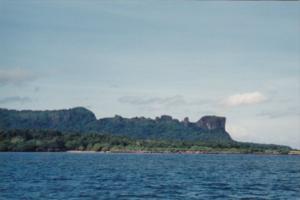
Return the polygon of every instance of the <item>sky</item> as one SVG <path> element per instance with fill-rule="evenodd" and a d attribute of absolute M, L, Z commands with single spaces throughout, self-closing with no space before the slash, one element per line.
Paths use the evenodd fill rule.
<path fill-rule="evenodd" d="M 128 1 L 124 0 L 110 1 L 22 1 L 0 0 L 0 108 L 37 110 L 70 108 L 82 105 L 94 112 L 98 118 L 120 115 L 127 117 L 143 116 L 152 118 L 166 113 L 181 120 L 188 115 L 190 121 L 196 121 L 205 115 L 216 115 L 225 116 L 227 120 L 226 129 L 235 140 L 253 142 L 283 144 L 300 149 L 300 2 L 272 1 L 261 2 L 257 1 L 242 2 L 232 1 L 156 1 Z"/>

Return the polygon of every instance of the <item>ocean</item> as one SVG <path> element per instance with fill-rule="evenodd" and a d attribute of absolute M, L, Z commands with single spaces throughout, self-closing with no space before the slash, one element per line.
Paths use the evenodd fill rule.
<path fill-rule="evenodd" d="M 38 200 L 43 199 L 50 200 L 109 199 L 169 199 L 173 200 L 194 199 L 300 199 L 300 156 L 282 155 L 219 154 L 139 154 L 117 153 L 0 153 L 0 200 Z"/>

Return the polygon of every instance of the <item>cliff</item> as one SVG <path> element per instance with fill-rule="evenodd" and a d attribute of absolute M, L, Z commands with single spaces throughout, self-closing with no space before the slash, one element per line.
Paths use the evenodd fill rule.
<path fill-rule="evenodd" d="M 85 131 L 85 128 L 88 123 L 96 121 L 95 115 L 90 111 L 82 107 L 75 107 L 77 108 L 59 110 L 45 111 L 41 111 L 23 110 L 21 111 L 4 109 L 0 109 L 0 129 L 50 129 L 64 131 Z"/>
<path fill-rule="evenodd" d="M 182 121 L 174 119 L 170 116 L 166 115 L 152 119 L 143 117 L 125 118 L 117 115 L 114 117 L 97 119 L 93 113 L 87 109 L 82 107 L 77 107 L 77 108 L 49 111 L 34 111 L 26 110 L 20 111 L 14 110 L 0 109 L 0 129 L 4 130 L 19 129 L 32 129 L 55 130 L 68 132 L 69 131 L 74 132 L 87 133 L 92 132 L 123 136 L 139 139 L 158 139 L 169 140 L 192 141 L 227 142 L 232 140 L 230 136 L 226 131 L 225 126 L 226 119 L 224 117 L 212 116 L 205 116 L 195 123 L 189 121 L 187 117 Z"/>
<path fill-rule="evenodd" d="M 210 116 L 203 116 L 197 123 L 196 121 L 197 126 L 205 130 L 225 130 L 226 117 Z"/>

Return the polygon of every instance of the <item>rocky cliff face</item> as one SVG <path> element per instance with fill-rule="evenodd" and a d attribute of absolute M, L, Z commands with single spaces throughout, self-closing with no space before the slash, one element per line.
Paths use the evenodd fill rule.
<path fill-rule="evenodd" d="M 18 111 L 14 110 L 0 109 L 0 128 L 3 129 L 50 129 L 68 131 L 84 131 L 87 124 L 91 122 L 96 121 L 95 115 L 90 111 L 82 107 L 75 107 L 77 108 L 59 110 L 45 111 L 36 111 L 26 110 Z"/>
<path fill-rule="evenodd" d="M 124 118 L 120 116 L 109 118 L 96 119 L 95 115 L 90 111 L 81 107 L 76 108 L 50 111 L 32 111 L 28 110 L 22 111 L 0 109 L 0 130 L 17 129 L 47 129 L 70 132 L 76 132 L 85 133 L 89 132 L 110 134 L 115 135 L 126 136 L 139 139 L 154 139 L 177 140 L 182 140 L 193 141 L 197 140 L 208 141 L 223 141 L 227 142 L 232 140 L 229 134 L 225 130 L 225 117 L 209 116 L 202 117 L 198 122 L 190 122 L 187 117 L 182 121 L 174 119 L 170 116 L 166 115 L 153 119 L 141 117 L 129 118 Z"/>
<path fill-rule="evenodd" d="M 204 116 L 197 122 L 196 123 L 197 126 L 205 130 L 210 130 L 208 131 L 215 130 L 225 130 L 226 117 L 212 116 Z"/>

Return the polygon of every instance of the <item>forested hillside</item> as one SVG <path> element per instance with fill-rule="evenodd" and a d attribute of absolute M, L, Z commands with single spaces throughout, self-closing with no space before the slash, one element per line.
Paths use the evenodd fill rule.
<path fill-rule="evenodd" d="M 183 122 L 166 115 L 152 119 L 143 117 L 125 118 L 117 115 L 111 118 L 102 118 L 97 120 L 94 114 L 85 108 L 81 107 L 76 108 L 50 111 L 36 111 L 26 110 L 20 111 L 4 109 L 0 109 L 0 129 L 4 130 L 21 129 L 34 129 L 63 131 L 70 131 L 80 133 L 103 133 L 121 136 L 125 136 L 136 139 L 152 139 L 186 141 L 193 141 L 197 140 L 215 142 L 226 142 L 233 141 L 225 129 L 225 117 L 210 116 L 206 116 L 195 122 L 190 122 L 186 117 Z"/>

